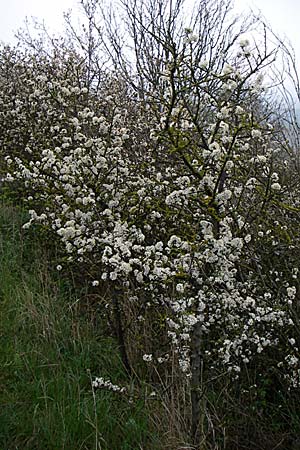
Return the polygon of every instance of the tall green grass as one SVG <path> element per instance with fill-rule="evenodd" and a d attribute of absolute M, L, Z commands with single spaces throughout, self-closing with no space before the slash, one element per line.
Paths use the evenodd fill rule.
<path fill-rule="evenodd" d="M 33 232 L 24 234 L 21 225 L 24 219 L 22 212 L 1 202 L 0 207 L 0 450 L 153 450 L 159 448 L 158 439 L 149 419 L 144 401 L 140 399 L 131 400 L 118 394 L 106 391 L 92 392 L 91 381 L 94 376 L 108 377 L 115 383 L 130 385 L 119 358 L 118 350 L 112 338 L 103 336 L 101 324 L 96 327 L 91 320 L 80 311 L 80 294 L 52 268 L 40 238 L 35 236 Z"/>

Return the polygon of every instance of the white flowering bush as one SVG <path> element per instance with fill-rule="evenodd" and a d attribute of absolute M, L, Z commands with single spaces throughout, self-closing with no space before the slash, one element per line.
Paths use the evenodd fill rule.
<path fill-rule="evenodd" d="M 229 372 L 235 378 L 261 358 L 278 352 L 272 362 L 274 370 L 292 387 L 298 387 L 300 380 L 298 337 L 298 262 L 299 236 L 294 227 L 298 217 L 298 190 L 288 184 L 289 167 L 283 163 L 286 142 L 282 143 L 282 125 L 265 102 L 264 67 L 272 63 L 272 52 L 261 51 L 247 40 L 232 41 L 227 54 L 206 59 L 214 47 L 200 48 L 200 36 L 185 27 L 179 37 L 144 35 L 160 44 L 166 38 L 160 64 L 165 70 L 155 72 L 157 85 L 150 79 L 141 96 L 141 88 L 116 72 L 104 73 L 99 86 L 86 85 L 85 59 L 73 52 L 45 57 L 5 47 L 1 49 L 0 90 L 0 148 L 4 161 L 2 168 L 4 181 L 21 187 L 19 194 L 27 204 L 30 217 L 24 229 L 39 224 L 61 242 L 64 252 L 56 270 L 76 261 L 95 292 L 106 292 L 106 312 L 119 322 L 118 331 L 124 362 L 129 368 L 135 361 L 128 361 L 127 349 L 134 346 L 134 333 L 140 332 L 140 347 L 136 351 L 145 363 L 160 366 L 167 365 L 172 354 L 192 392 L 193 434 L 197 434 L 197 410 L 200 400 L 200 374 L 204 368 L 209 373 Z M 95 380 L 94 386 L 118 389 L 100 378 Z M 145 67 L 137 66 L 137 77 L 143 80 Z M 143 329 L 156 330 L 143 341 Z M 131 326 L 126 315 L 130 309 L 135 315 Z"/>

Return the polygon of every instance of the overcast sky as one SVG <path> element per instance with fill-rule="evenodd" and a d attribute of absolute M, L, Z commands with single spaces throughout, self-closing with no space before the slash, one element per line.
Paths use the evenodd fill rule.
<path fill-rule="evenodd" d="M 294 47 L 300 51 L 299 39 L 300 33 L 299 27 L 300 7 L 300 0 L 235 0 L 236 7 L 239 11 L 243 11 L 251 9 L 256 13 L 259 12 L 263 15 L 267 22 L 271 25 L 273 30 L 283 36 L 286 35 L 292 43 Z"/>
<path fill-rule="evenodd" d="M 29 19 L 32 15 L 40 20 L 44 20 L 47 26 L 54 31 L 56 31 L 62 28 L 63 20 L 63 12 L 71 8 L 78 11 L 78 0 L 0 0 L 1 9 L 0 24 L 0 40 L 11 43 L 13 42 L 14 32 L 24 25 L 24 22 L 26 15 Z"/>
<path fill-rule="evenodd" d="M 0 0 L 1 13 L 0 20 L 0 40 L 7 42 L 13 42 L 13 38 L 14 32 L 23 25 L 25 17 L 29 17 L 34 16 L 40 19 L 44 19 L 46 24 L 53 30 L 60 30 L 63 22 L 62 13 L 71 7 L 75 12 L 79 10 L 79 0 Z M 261 11 L 274 30 L 288 37 L 292 42 L 298 54 L 298 60 L 300 60 L 300 41 L 299 36 L 300 0 L 235 0 L 236 6 L 239 11 L 246 10 L 249 6 L 253 8 L 255 12 Z"/>

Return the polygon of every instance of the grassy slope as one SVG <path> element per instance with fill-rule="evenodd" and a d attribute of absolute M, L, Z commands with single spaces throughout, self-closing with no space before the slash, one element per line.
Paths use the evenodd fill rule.
<path fill-rule="evenodd" d="M 0 204 L 0 415 L 0 450 L 7 450 L 88 450 L 133 450 L 158 448 L 155 442 L 154 433 L 150 434 L 146 411 L 142 401 L 129 402 L 120 395 L 98 390 L 94 398 L 91 386 L 91 376 L 109 376 L 113 382 L 128 382 L 122 368 L 114 342 L 98 334 L 87 318 L 79 317 L 74 290 L 49 268 L 46 255 L 38 239 L 33 236 L 24 238 L 21 231 L 22 216 L 15 209 Z"/>

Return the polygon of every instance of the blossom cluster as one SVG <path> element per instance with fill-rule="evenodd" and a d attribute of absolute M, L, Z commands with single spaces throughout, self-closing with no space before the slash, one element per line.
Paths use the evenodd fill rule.
<path fill-rule="evenodd" d="M 94 381 L 93 379 L 92 385 L 94 389 L 106 389 L 121 394 L 126 392 L 126 388 L 125 387 L 121 387 L 118 385 L 113 384 L 110 380 L 102 378 L 103 377 L 96 377 Z"/>
<path fill-rule="evenodd" d="M 279 269 L 290 246 L 288 227 L 279 204 L 294 201 L 296 192 L 285 198 L 285 180 L 277 135 L 258 108 L 254 121 L 253 115 L 254 101 L 259 102 L 262 89 L 252 65 L 245 65 L 251 56 L 244 54 L 244 64 L 227 65 L 211 73 L 201 65 L 198 84 L 190 86 L 186 54 L 181 59 L 182 63 L 163 74 L 164 98 L 160 105 L 136 97 L 128 85 L 113 73 L 104 75 L 98 88 L 84 85 L 84 61 L 72 54 L 63 60 L 22 55 L 10 49 L 3 49 L 1 55 L 0 92 L 0 146 L 4 161 L 4 181 L 13 188 L 21 186 L 22 197 L 28 206 L 29 218 L 24 229 L 38 224 L 58 239 L 64 249 L 64 264 L 75 261 L 88 269 L 87 277 L 95 291 L 102 286 L 116 286 L 145 311 L 150 307 L 162 308 L 164 312 L 164 332 L 183 372 L 190 377 L 193 335 L 198 326 L 204 339 L 207 365 L 216 368 L 221 362 L 230 372 L 239 373 L 242 366 L 268 349 L 285 345 L 288 353 L 283 353 L 279 362 L 291 376 L 292 385 L 299 383 L 298 347 L 290 343 L 295 341 L 294 315 L 298 289 L 290 271 L 272 273 L 265 255 L 269 252 Z M 145 361 L 159 361 L 160 348 L 153 352 L 145 348 L 142 354 Z M 94 387 L 104 387 L 121 392 L 117 386 L 100 378 L 94 381 Z M 194 37 L 188 33 L 189 44 L 184 51 L 193 51 Z M 249 47 L 244 40 L 240 45 L 243 51 Z M 113 297 L 107 308 L 113 313 Z M 176 92 L 179 81 L 185 85 Z"/>

